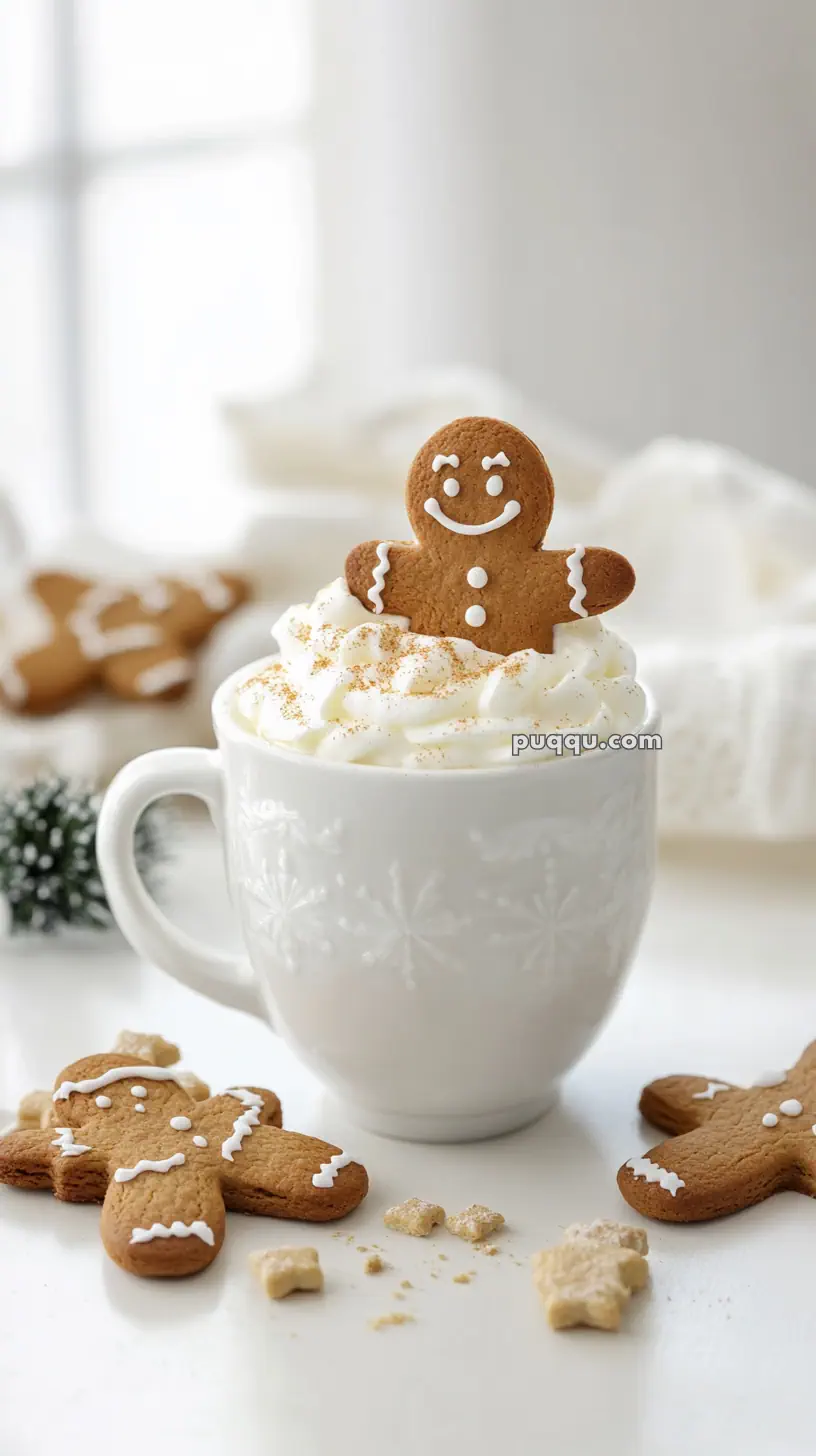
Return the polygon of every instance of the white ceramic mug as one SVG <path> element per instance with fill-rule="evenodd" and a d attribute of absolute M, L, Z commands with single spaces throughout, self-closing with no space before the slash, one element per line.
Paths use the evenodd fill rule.
<path fill-rule="evenodd" d="M 98 825 L 98 856 L 109 902 L 126 937 L 137 950 L 184 983 L 219 1001 L 266 1017 L 363 1126 L 394 1136 L 430 1140 L 466 1140 L 511 1130 L 537 1117 L 552 1103 L 558 1080 L 585 1049 L 609 1009 L 637 943 L 649 900 L 655 859 L 655 752 L 598 749 L 579 757 L 477 770 L 423 771 L 327 762 L 274 747 L 240 727 L 230 714 L 234 690 L 250 668 L 224 682 L 212 703 L 218 750 L 164 749 L 138 758 L 121 771 L 107 792 Z M 206 802 L 225 845 L 228 879 L 249 960 L 214 953 L 173 926 L 145 892 L 134 865 L 133 829 L 147 804 L 174 792 L 196 795 Z M 653 710 L 643 731 L 655 732 L 658 718 Z"/>

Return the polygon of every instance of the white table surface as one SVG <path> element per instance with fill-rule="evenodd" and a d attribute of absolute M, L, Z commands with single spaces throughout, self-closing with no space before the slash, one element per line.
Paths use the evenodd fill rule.
<path fill-rule="evenodd" d="M 816 1029 L 816 855 L 812 851 L 686 848 L 663 857 L 653 911 L 633 974 L 606 1030 L 564 1086 L 561 1105 L 539 1124 L 512 1137 L 458 1148 L 398 1144 L 349 1128 L 312 1079 L 262 1025 L 206 1002 L 139 961 L 114 938 L 86 947 L 3 953 L 0 959 L 0 1107 L 9 1107 L 75 1057 L 110 1046 L 120 1026 L 159 1031 L 182 1044 L 186 1063 L 217 1087 L 238 1081 L 270 1085 L 282 1095 L 286 1125 L 323 1135 L 360 1155 L 372 1177 L 367 1202 L 344 1223 L 315 1228 L 230 1215 L 223 1254 L 203 1276 L 173 1283 L 141 1281 L 117 1269 L 101 1250 L 95 1207 L 60 1205 L 49 1196 L 0 1188 L 0 1451 L 3 1456 L 73 1456 L 103 1449 L 121 1456 L 326 1456 L 460 1456 L 595 1453 L 604 1456 L 812 1454 L 816 1445 L 812 1397 L 816 1341 L 816 1206 L 794 1193 L 710 1226 L 650 1226 L 652 1287 L 631 1302 L 620 1334 L 549 1331 L 531 1284 L 528 1258 L 572 1220 L 629 1216 L 614 1184 L 618 1164 L 658 1139 L 635 1112 L 640 1086 L 654 1076 L 682 1071 L 747 1081 L 765 1066 L 790 1064 Z M 384 1207 L 414 1194 L 441 1202 L 451 1211 L 477 1200 L 505 1213 L 498 1257 L 487 1258 L 444 1233 L 419 1241 L 383 1229 Z M 175 867 L 172 900 L 183 923 L 227 944 L 228 913 L 210 834 L 201 831 Z M 269 1302 L 247 1271 L 248 1251 L 282 1242 L 316 1243 L 326 1275 L 325 1294 Z M 356 1244 L 380 1245 L 391 1269 L 366 1278 Z M 368 1321 L 394 1309 L 414 1314 L 416 1323 L 373 1332 Z M 414 1285 L 403 1303 L 391 1297 L 405 1277 Z M 454 1273 L 477 1269 L 470 1285 L 453 1284 Z"/>

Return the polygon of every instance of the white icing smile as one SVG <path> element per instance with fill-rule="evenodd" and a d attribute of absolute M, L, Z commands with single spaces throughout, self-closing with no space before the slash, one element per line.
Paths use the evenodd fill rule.
<path fill-rule="evenodd" d="M 425 501 L 424 508 L 426 512 L 447 529 L 457 534 L 468 535 L 479 535 L 488 533 L 500 528 L 514 519 L 520 514 L 521 506 L 519 502 L 514 500 L 507 503 L 500 515 L 487 522 L 474 525 L 454 521 L 446 515 L 436 498 L 431 497 Z"/>

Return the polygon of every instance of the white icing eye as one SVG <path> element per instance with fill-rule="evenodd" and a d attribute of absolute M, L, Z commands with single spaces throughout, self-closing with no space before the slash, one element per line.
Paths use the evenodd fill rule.
<path fill-rule="evenodd" d="M 501 476 L 497 475 L 491 475 L 486 482 L 486 489 L 488 494 L 494 497 L 500 495 L 503 489 L 503 481 Z"/>
<path fill-rule="evenodd" d="M 443 485 L 443 489 L 446 495 L 450 497 L 454 497 L 458 495 L 460 490 L 460 486 L 457 480 L 453 478 L 448 478 Z"/>

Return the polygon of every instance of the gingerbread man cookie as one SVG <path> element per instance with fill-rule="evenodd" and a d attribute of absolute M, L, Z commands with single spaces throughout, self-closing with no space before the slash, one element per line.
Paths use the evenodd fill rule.
<path fill-rule="evenodd" d="M 102 686 L 121 699 L 137 701 L 174 699 L 185 693 L 195 673 L 191 652 L 203 642 L 218 622 L 239 606 L 248 594 L 247 584 L 239 577 L 204 570 L 186 578 L 161 576 L 135 587 L 58 572 L 41 573 L 31 578 L 24 593 L 6 605 L 12 645 L 0 667 L 0 697 L 7 707 L 22 714 L 50 713 L 66 706 L 95 686 Z"/>
<path fill-rule="evenodd" d="M 374 614 L 385 611 L 409 617 L 412 633 L 466 638 L 485 650 L 504 655 L 528 648 L 545 654 L 553 651 L 553 625 L 608 611 L 629 596 L 636 578 L 628 561 L 611 549 L 577 546 L 569 550 L 544 550 L 542 545 L 553 511 L 553 483 L 545 460 L 530 438 L 507 423 L 488 418 L 461 418 L 437 432 L 422 446 L 410 469 L 406 490 L 407 513 L 417 539 L 414 543 L 369 541 L 352 549 L 345 563 L 349 590 Z"/>
<path fill-rule="evenodd" d="M 641 1094 L 640 1111 L 648 1121 L 674 1135 L 639 1157 L 631 1159 L 618 1171 L 618 1185 L 626 1201 L 642 1214 L 665 1221 L 688 1222 L 718 1217 L 754 1205 L 779 1190 L 794 1190 L 816 1197 L 816 1044 L 808 1045 L 793 1070 L 762 1073 L 749 1090 L 696 1076 L 672 1076 L 650 1083 Z"/>
<path fill-rule="evenodd" d="M 225 1237 L 225 1210 L 320 1222 L 342 1217 L 361 1202 L 369 1186 L 365 1169 L 337 1148 L 311 1137 L 281 1130 L 281 1108 L 276 1094 L 262 1088 L 237 1087 L 203 1101 L 196 1101 L 179 1085 L 174 1072 L 139 1059 L 103 1052 L 67 1066 L 57 1079 L 49 1128 L 14 1131 L 0 1140 L 0 1181 L 23 1189 L 51 1189 L 61 1201 L 102 1202 L 101 1235 L 108 1254 L 122 1268 L 145 1277 L 189 1274 L 207 1266 L 217 1255 Z"/>

